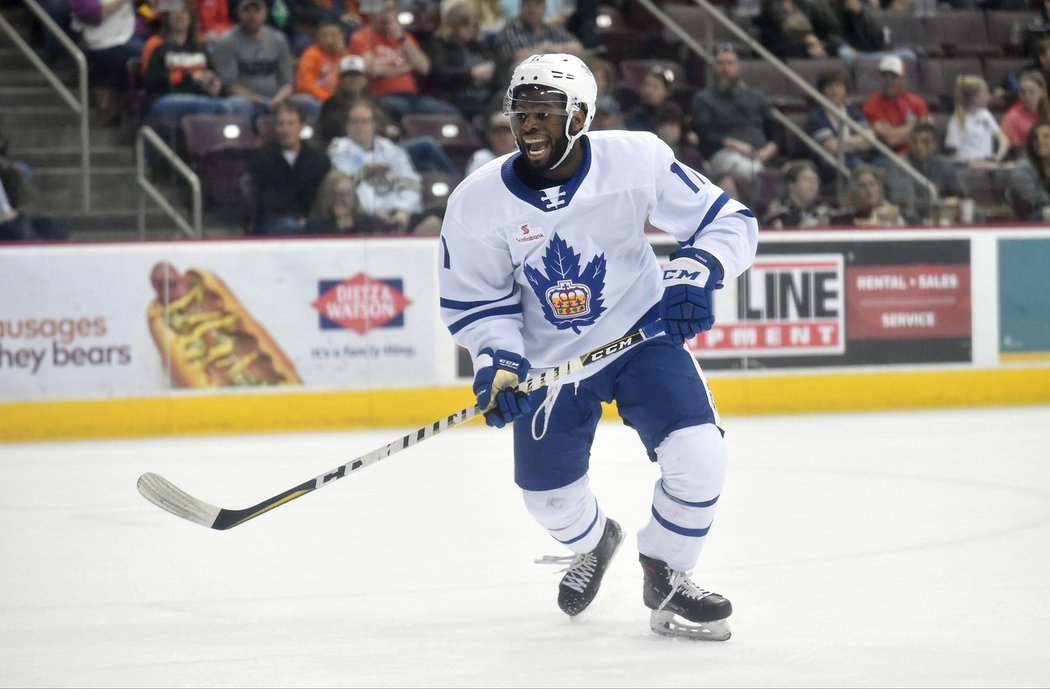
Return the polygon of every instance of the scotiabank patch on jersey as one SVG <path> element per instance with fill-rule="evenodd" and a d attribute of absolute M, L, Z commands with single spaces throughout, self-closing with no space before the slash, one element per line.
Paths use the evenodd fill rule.
<path fill-rule="evenodd" d="M 544 272 L 529 265 L 524 266 L 525 277 L 541 302 L 546 319 L 560 330 L 570 328 L 579 335 L 581 327 L 592 325 L 605 309 L 603 305 L 603 291 L 605 283 L 606 261 L 603 253 L 593 257 L 581 271 L 580 266 L 581 256 L 556 233 L 551 239 L 542 258 Z"/>
<path fill-rule="evenodd" d="M 402 327 L 404 323 L 404 310 L 412 302 L 403 295 L 403 281 L 399 279 L 375 279 L 361 272 L 351 278 L 344 280 L 319 280 L 318 285 L 319 298 L 310 304 L 320 313 L 320 329 L 350 329 L 362 335 L 374 328 L 387 327 Z"/>

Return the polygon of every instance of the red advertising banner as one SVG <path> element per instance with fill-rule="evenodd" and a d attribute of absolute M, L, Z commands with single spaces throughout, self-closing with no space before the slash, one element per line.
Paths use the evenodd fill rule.
<path fill-rule="evenodd" d="M 847 334 L 849 339 L 941 338 L 967 336 L 971 335 L 970 267 L 966 264 L 917 264 L 913 265 L 868 265 L 849 268 L 847 272 Z"/>

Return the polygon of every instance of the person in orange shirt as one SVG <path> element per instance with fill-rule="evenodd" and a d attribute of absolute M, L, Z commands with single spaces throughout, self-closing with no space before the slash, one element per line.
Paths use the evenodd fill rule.
<path fill-rule="evenodd" d="M 312 112 L 307 113 L 315 118 L 319 115 L 322 103 L 330 98 L 338 86 L 340 75 L 340 62 L 346 52 L 342 28 L 336 19 L 325 17 L 318 25 L 316 42 L 307 47 L 298 60 L 294 85 L 295 92 L 301 96 L 298 102 Z M 313 101 L 313 109 L 307 104 Z"/>
<path fill-rule="evenodd" d="M 430 73 L 431 67 L 429 58 L 413 35 L 404 30 L 398 21 L 395 0 L 384 0 L 380 9 L 372 16 L 369 24 L 355 32 L 350 38 L 349 53 L 364 56 L 367 63 L 373 94 L 387 111 L 399 120 L 404 114 L 413 113 L 451 115 L 460 115 L 459 110 L 447 102 L 421 94 L 416 74 L 424 76 Z"/>

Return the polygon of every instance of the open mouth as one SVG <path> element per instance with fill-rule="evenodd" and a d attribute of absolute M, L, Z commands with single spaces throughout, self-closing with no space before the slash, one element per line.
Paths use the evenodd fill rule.
<path fill-rule="evenodd" d="M 541 137 L 531 137 L 523 139 L 523 152 L 530 161 L 539 161 L 544 159 L 547 155 L 550 149 L 550 143 L 548 139 Z"/>

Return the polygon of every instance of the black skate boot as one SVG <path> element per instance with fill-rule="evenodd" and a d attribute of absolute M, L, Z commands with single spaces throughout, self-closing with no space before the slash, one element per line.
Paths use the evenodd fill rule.
<path fill-rule="evenodd" d="M 686 573 L 671 569 L 665 562 L 641 555 L 640 560 L 644 572 L 643 597 L 646 606 L 652 610 L 650 622 L 652 631 L 665 636 L 682 638 L 725 641 L 730 638 L 731 633 L 726 620 L 732 613 L 732 606 L 729 600 L 718 594 L 706 591 L 695 584 Z"/>
<path fill-rule="evenodd" d="M 559 586 L 558 604 L 562 611 L 571 616 L 577 615 L 587 608 L 596 596 L 606 569 L 623 539 L 623 532 L 619 524 L 613 520 L 607 518 L 604 532 L 601 539 L 595 549 L 587 553 L 574 555 Z"/>

